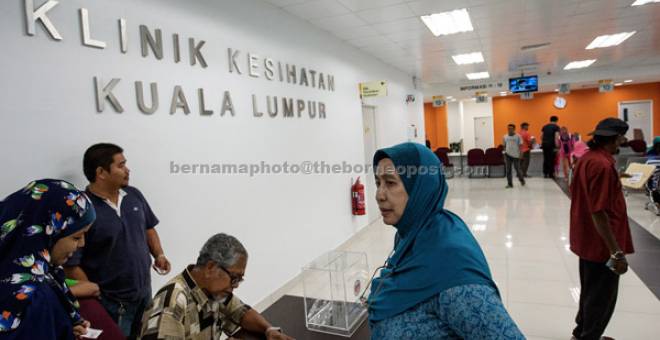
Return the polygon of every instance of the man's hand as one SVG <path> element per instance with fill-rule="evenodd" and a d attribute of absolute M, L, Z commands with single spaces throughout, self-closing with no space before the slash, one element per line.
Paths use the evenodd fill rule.
<path fill-rule="evenodd" d="M 613 260 L 613 265 L 610 267 L 612 271 L 619 275 L 621 275 L 627 272 L 628 268 L 628 263 L 625 257 L 614 259 Z"/>
<path fill-rule="evenodd" d="M 161 275 L 165 275 L 169 273 L 171 269 L 171 265 L 167 258 L 166 259 L 165 255 L 161 254 L 156 258 L 153 266 L 156 272 Z"/>
<path fill-rule="evenodd" d="M 77 340 L 81 340 L 83 337 L 87 332 L 87 330 L 90 326 L 90 322 L 88 321 L 83 321 L 82 323 L 75 326 L 74 326 L 73 330 L 74 336 L 75 336 Z"/>
<path fill-rule="evenodd" d="M 73 295 L 77 298 L 100 297 L 100 290 L 99 286 L 95 283 L 87 281 L 79 281 L 79 283 L 69 288 Z"/>
<path fill-rule="evenodd" d="M 295 339 L 285 334 L 278 330 L 267 330 L 266 333 L 267 340 L 295 340 Z"/>

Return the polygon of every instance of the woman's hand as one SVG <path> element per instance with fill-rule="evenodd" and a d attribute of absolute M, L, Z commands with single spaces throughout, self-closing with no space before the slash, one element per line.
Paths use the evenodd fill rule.
<path fill-rule="evenodd" d="M 87 329 L 91 326 L 90 322 L 85 320 L 81 323 L 77 325 L 74 326 L 73 331 L 74 335 L 77 340 L 81 340 L 86 333 L 87 333 Z"/>
<path fill-rule="evenodd" d="M 100 297 L 100 290 L 99 286 L 95 283 L 88 281 L 80 281 L 79 283 L 69 288 L 73 295 L 77 298 Z"/>

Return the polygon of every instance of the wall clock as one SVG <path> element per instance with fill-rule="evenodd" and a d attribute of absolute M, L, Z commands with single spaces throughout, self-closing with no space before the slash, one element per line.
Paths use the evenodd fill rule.
<path fill-rule="evenodd" d="M 559 109 L 563 109 L 566 107 L 567 103 L 565 98 L 558 96 L 557 96 L 554 101 L 554 104 L 555 108 Z"/>

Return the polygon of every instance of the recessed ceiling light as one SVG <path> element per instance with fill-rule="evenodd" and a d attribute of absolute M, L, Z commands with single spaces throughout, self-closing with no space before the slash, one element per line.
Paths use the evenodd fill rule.
<path fill-rule="evenodd" d="M 633 80 L 624 80 L 624 83 L 629 83 L 633 82 Z"/>
<path fill-rule="evenodd" d="M 464 54 L 452 56 L 453 59 L 456 64 L 461 65 L 468 64 L 481 63 L 485 61 L 481 52 L 474 52 L 472 53 Z"/>
<path fill-rule="evenodd" d="M 467 9 L 461 9 L 452 11 L 433 14 L 420 17 L 423 22 L 427 26 L 434 36 L 454 34 L 456 33 L 474 31 Z"/>
<path fill-rule="evenodd" d="M 470 80 L 486 79 L 490 77 L 489 73 L 487 72 L 478 72 L 476 73 L 470 73 L 466 74 L 467 78 Z"/>
<path fill-rule="evenodd" d="M 623 83 L 615 83 L 614 86 L 619 86 L 623 85 Z"/>
<path fill-rule="evenodd" d="M 592 41 L 585 49 L 605 48 L 606 47 L 617 46 L 636 33 L 636 30 L 631 32 L 625 32 L 609 35 L 605 35 L 599 36 Z"/>
<path fill-rule="evenodd" d="M 589 67 L 591 65 L 597 60 L 595 59 L 590 59 L 592 60 L 587 60 L 575 61 L 571 62 L 564 67 L 564 70 L 577 69 Z"/>
<path fill-rule="evenodd" d="M 660 2 L 660 0 L 636 0 L 635 2 L 630 5 L 633 6 L 639 6 L 651 3 L 656 3 Z"/>

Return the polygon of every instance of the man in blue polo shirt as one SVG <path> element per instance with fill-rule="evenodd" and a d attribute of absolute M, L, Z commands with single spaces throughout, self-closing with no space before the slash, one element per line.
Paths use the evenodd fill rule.
<path fill-rule="evenodd" d="M 154 228 L 159 222 L 143 195 L 138 189 L 128 186 L 130 172 L 126 165 L 126 160 L 120 147 L 112 144 L 101 143 L 91 146 L 85 153 L 83 161 L 84 173 L 90 183 L 86 191 L 96 208 L 97 218 L 86 237 L 86 247 L 74 254 L 64 268 L 69 278 L 97 283 L 101 291 L 100 302 L 130 340 L 139 332 L 142 313 L 151 300 L 151 286 L 150 267 L 154 258 L 154 269 L 161 275 L 168 274 L 171 265 L 164 254 L 158 234 Z"/>

